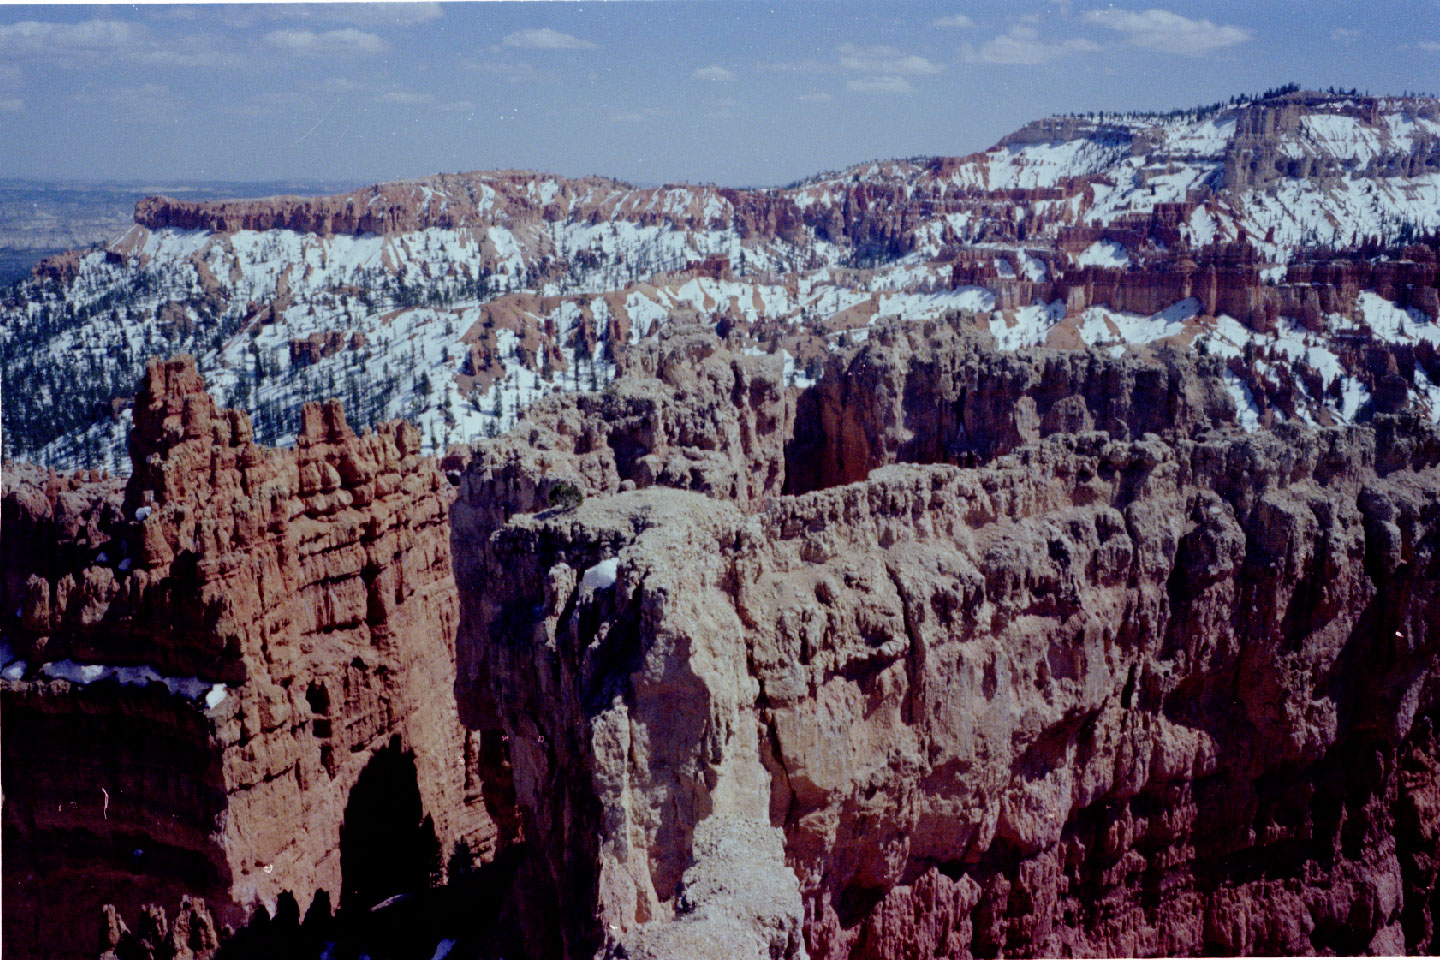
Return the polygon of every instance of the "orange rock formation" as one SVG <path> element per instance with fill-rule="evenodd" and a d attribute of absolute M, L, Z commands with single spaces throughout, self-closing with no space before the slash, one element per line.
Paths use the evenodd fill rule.
<path fill-rule="evenodd" d="M 453 490 L 420 449 L 415 429 L 399 422 L 356 437 L 337 403 L 308 405 L 297 449 L 276 452 L 254 445 L 245 413 L 216 409 L 189 359 L 151 363 L 136 408 L 131 444 L 134 472 L 122 495 L 118 482 L 59 476 L 6 465 L 4 607 L 19 613 L 4 634 L 24 660 L 23 675 L 4 681 L 4 952 L 16 958 L 94 958 L 101 950 L 101 907 L 112 902 L 133 923 L 149 903 L 175 914 L 184 896 L 204 897 L 220 926 L 240 927 L 262 905 L 271 913 L 286 892 L 305 910 L 322 890 L 332 905 L 359 907 L 442 878 L 452 857 L 488 859 L 495 832 L 480 797 L 478 738 L 460 727 L 452 694 L 457 607 L 446 518 Z M 396 809 L 392 789 L 374 790 L 376 779 L 409 780 L 420 811 Z"/>

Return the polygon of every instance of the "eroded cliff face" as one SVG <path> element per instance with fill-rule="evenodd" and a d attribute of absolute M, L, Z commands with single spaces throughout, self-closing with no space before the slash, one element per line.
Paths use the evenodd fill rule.
<path fill-rule="evenodd" d="M 813 389 L 787 388 L 780 358 L 745 356 L 707 332 L 682 327 L 633 353 L 612 389 L 536 403 L 509 435 L 429 461 L 407 425 L 355 437 L 337 405 L 309 407 L 294 451 L 257 448 L 243 414 L 216 410 L 190 363 L 153 364 L 137 404 L 130 481 L 7 468 L 0 591 L 9 611 L 4 659 L 6 950 L 24 956 L 124 955 L 131 938 L 214 947 L 261 905 L 294 921 L 315 902 L 363 908 L 476 859 L 514 863 L 493 936 L 464 948 L 479 956 L 847 958 L 1433 952 L 1440 854 L 1440 434 L 1421 417 L 1379 414 L 1365 427 L 1240 430 L 1221 362 L 1176 351 L 1000 353 L 960 317 L 949 323 L 875 325 L 863 346 L 837 351 Z"/>
<path fill-rule="evenodd" d="M 585 503 L 520 515 L 454 542 L 462 603 L 458 692 L 468 721 L 506 740 L 527 857 L 507 909 L 517 932 L 505 955 L 920 957 L 1433 951 L 1437 859 L 1436 646 L 1440 633 L 1440 442 L 1430 424 L 1397 416 L 1342 430 L 1239 431 L 1216 368 L 1171 355 L 1140 361 L 1088 354 L 998 358 L 968 336 L 942 329 L 877 333 L 861 352 L 839 359 L 801 403 L 785 469 L 799 495 L 744 499 L 650 486 L 591 485 Z M 478 451 L 463 474 L 456 515 L 492 516 L 506 462 Z M 562 457 L 547 469 L 582 471 Z"/>
<path fill-rule="evenodd" d="M 1045 351 L 1021 355 L 996 352 L 989 337 L 964 330 L 962 324 L 941 321 L 920 325 L 896 325 L 879 328 L 862 349 L 831 355 L 821 381 L 798 397 L 795 430 L 786 447 L 786 493 L 799 493 L 864 479 L 874 469 L 895 462 L 980 464 L 1043 436 L 1100 430 L 1115 438 L 1138 438 L 1146 434 L 1188 435 L 1234 419 L 1234 403 L 1219 380 L 1220 362 L 1170 350 L 1135 361 L 1089 351 Z"/>
<path fill-rule="evenodd" d="M 454 549 L 471 550 L 516 514 L 539 512 L 553 505 L 556 488 L 566 484 L 582 496 L 607 495 L 638 487 L 662 486 L 693 490 L 744 506 L 781 493 L 785 480 L 786 441 L 794 432 L 795 392 L 785 387 L 782 360 L 776 356 L 746 356 L 733 351 L 702 326 L 675 324 L 655 343 L 639 346 L 627 360 L 626 375 L 599 393 L 579 394 L 542 401 L 504 438 L 453 449 L 441 465 L 462 481 L 464 492 L 452 510 Z"/>
<path fill-rule="evenodd" d="M 1077 254 L 1093 243 L 1113 243 L 1144 252 L 1123 268 L 1068 264 L 1058 258 L 1049 259 L 1045 279 L 1032 279 L 1013 269 L 1001 277 L 995 259 L 956 249 L 950 284 L 956 288 L 978 284 L 994 291 L 998 302 L 1006 309 L 1061 301 L 1071 317 L 1094 305 L 1104 305 L 1121 312 L 1152 315 L 1188 298 L 1196 298 L 1198 315 L 1234 317 L 1257 332 L 1273 332 L 1281 318 L 1290 318 L 1305 329 L 1322 332 L 1330 319 L 1363 320 L 1358 294 L 1370 289 L 1406 308 L 1415 308 L 1434 320 L 1440 315 L 1435 246 L 1417 243 L 1387 249 L 1372 243 L 1343 251 L 1301 251 L 1276 277 L 1256 247 L 1247 242 L 1217 243 L 1198 250 L 1164 248 L 1168 231 L 1155 212 L 1147 221 L 1103 227 L 1080 227 L 1061 232 L 1060 247 Z M 1199 208 L 1193 205 L 1170 205 L 1179 207 L 1170 219 L 1182 224 Z"/>
<path fill-rule="evenodd" d="M 457 609 L 446 515 L 454 492 L 431 460 L 419 456 L 417 431 L 399 423 L 356 437 L 337 404 L 307 406 L 298 448 L 275 452 L 252 444 L 246 414 L 216 409 L 189 359 L 152 363 L 137 402 L 129 484 L 77 475 L 64 477 L 6 464 L 4 505 L 4 627 L 5 952 L 18 957 L 96 957 L 127 919 L 136 930 L 169 929 L 162 915 L 141 916 L 148 904 L 193 923 L 240 928 L 262 907 L 273 915 L 288 893 L 300 909 L 358 908 L 443 878 L 449 866 L 490 859 L 495 832 L 480 795 L 478 737 L 460 726 L 451 690 Z M 106 928 L 100 910 L 107 902 L 119 908 Z"/>

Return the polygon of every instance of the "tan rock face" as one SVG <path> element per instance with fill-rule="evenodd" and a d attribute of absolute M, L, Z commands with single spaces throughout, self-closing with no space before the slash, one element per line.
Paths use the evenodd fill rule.
<path fill-rule="evenodd" d="M 485 537 L 455 541 L 462 602 L 459 693 L 469 722 L 506 737 L 528 856 L 512 896 L 518 930 L 505 955 L 898 957 L 1415 951 L 1434 949 L 1437 596 L 1440 537 L 1440 443 L 1430 425 L 1381 416 L 1374 427 L 1245 434 L 1232 428 L 1214 368 L 1047 354 L 999 359 L 938 329 L 923 337 L 897 333 L 836 364 L 815 392 L 835 415 L 810 421 L 803 399 L 796 431 L 822 423 L 797 464 L 814 463 L 805 494 L 739 504 L 657 487 L 588 498 L 581 506 L 512 517 Z M 502 466 L 483 449 L 471 457 L 456 512 L 492 510 Z"/>
<path fill-rule="evenodd" d="M 298 449 L 277 452 L 254 446 L 245 414 L 216 409 L 189 360 L 152 364 L 136 404 L 131 446 L 135 471 L 123 492 L 116 481 L 83 482 L 6 468 L 4 579 L 7 642 L 28 661 L 21 678 L 3 680 L 5 809 L 5 951 L 16 956 L 95 957 L 100 908 L 113 902 L 133 926 L 146 903 L 176 914 L 184 894 L 206 899 L 219 925 L 240 927 L 261 904 L 273 913 L 282 894 L 291 893 L 304 911 L 320 890 L 337 906 L 361 906 L 442 877 L 451 858 L 488 860 L 496 833 L 481 800 L 478 737 L 461 729 L 451 695 L 456 607 L 446 521 L 453 490 L 420 449 L 415 429 L 398 423 L 355 437 L 337 404 L 307 406 Z M 410 785 L 420 809 L 407 814 L 376 781 Z"/>

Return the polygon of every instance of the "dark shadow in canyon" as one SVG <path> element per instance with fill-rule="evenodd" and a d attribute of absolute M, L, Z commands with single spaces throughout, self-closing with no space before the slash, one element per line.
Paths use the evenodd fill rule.
<path fill-rule="evenodd" d="M 341 909 L 347 912 L 368 909 L 389 898 L 428 888 L 440 875 L 440 846 L 430 817 L 423 811 L 413 751 L 402 751 L 398 734 L 371 758 L 350 793 L 342 826 L 340 845 L 342 881 Z"/>

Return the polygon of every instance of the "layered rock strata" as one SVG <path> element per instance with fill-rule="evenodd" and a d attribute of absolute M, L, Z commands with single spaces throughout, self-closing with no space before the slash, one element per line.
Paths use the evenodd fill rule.
<path fill-rule="evenodd" d="M 456 538 L 462 603 L 459 693 L 468 722 L 505 736 L 528 858 L 512 895 L 510 955 L 872 958 L 1435 951 L 1438 640 L 1440 636 L 1440 440 L 1428 423 L 1384 415 L 1365 427 L 1240 432 L 1215 367 L 1170 356 L 1143 363 L 1088 354 L 1000 357 L 950 330 L 886 334 L 836 364 L 801 403 L 786 469 L 794 495 L 729 502 L 689 490 L 593 485 L 587 500 L 511 517 L 483 538 Z M 481 450 L 463 475 L 456 516 L 493 517 L 500 463 Z M 560 457 L 547 470 L 583 472 Z"/>
<path fill-rule="evenodd" d="M 245 413 L 216 409 L 189 359 L 151 363 L 136 405 L 130 481 L 49 474 L 6 464 L 3 575 L 4 642 L 4 944 L 7 957 L 96 957 L 101 950 L 101 907 L 111 903 L 134 924 L 149 904 L 173 916 L 199 914 L 183 897 L 204 898 L 223 933 L 289 897 L 306 911 L 314 900 L 354 909 L 443 879 L 450 864 L 489 859 L 495 832 L 480 795 L 478 737 L 460 727 L 452 695 L 457 608 L 446 519 L 453 489 L 420 449 L 415 428 L 395 423 L 356 437 L 337 403 L 307 406 L 297 448 L 279 452 L 254 445 Z"/>
<path fill-rule="evenodd" d="M 19 607 L 4 674 L 6 948 L 22 956 L 121 954 L 133 941 L 216 945 L 260 904 L 292 921 L 315 900 L 359 906 L 443 876 L 450 862 L 504 854 L 518 865 L 484 956 L 858 958 L 1433 952 L 1440 857 L 1440 585 L 1440 434 L 1411 415 L 1376 415 L 1366 426 L 1240 431 L 1219 362 L 1168 350 L 1119 358 L 1093 351 L 1002 353 L 956 322 L 875 326 L 864 346 L 836 352 L 814 389 L 786 389 L 780 359 L 739 355 L 709 334 L 687 328 L 631 353 L 628 376 L 606 391 L 536 403 L 509 436 L 453 452 L 438 470 L 403 424 L 356 438 L 336 406 L 309 406 L 296 450 L 269 452 L 250 443 L 245 416 L 215 409 L 188 363 L 153 364 L 137 406 L 130 482 L 7 469 L 2 599 Z M 91 918 L 61 930 L 52 918 L 62 897 Z"/>
<path fill-rule="evenodd" d="M 1182 238 L 1177 227 L 1208 199 L 1302 179 L 1336 182 L 1348 177 L 1420 177 L 1440 171 L 1440 141 L 1431 132 L 1440 110 L 1434 98 L 1377 98 L 1297 92 L 1195 113 L 1189 134 L 1176 137 L 1161 116 L 1117 116 L 1110 122 L 1088 117 L 1051 117 L 1026 125 L 982 154 L 866 164 L 781 189 L 733 189 L 675 184 L 646 189 L 599 177 L 568 179 L 527 171 L 472 172 L 375 185 L 337 196 L 201 202 L 154 196 L 137 203 L 134 222 L 148 229 L 289 230 L 325 236 L 340 234 L 391 234 L 427 229 L 523 227 L 564 218 L 581 224 L 620 220 L 640 225 L 735 229 L 741 236 L 796 240 L 807 231 L 820 240 L 855 245 L 864 256 L 906 254 L 917 246 L 916 230 L 939 215 L 964 213 L 985 226 L 971 241 L 1023 242 L 1061 225 L 1082 225 L 1069 200 L 1087 208 L 1097 203 L 1096 187 L 1114 188 L 1116 179 L 1103 163 L 1070 163 L 1064 176 L 1015 178 L 1004 167 L 1027 147 L 1082 143 L 1083 155 L 1105 161 L 1142 160 L 1141 185 L 1202 159 L 1214 173 L 1178 202 L 1158 202 L 1132 214 L 1131 228 L 1149 225 L 1148 239 L 1171 245 Z M 1009 215 L 1018 205 L 1049 201 L 1018 217 Z M 945 229 L 946 240 L 958 238 L 959 230 Z"/>
<path fill-rule="evenodd" d="M 862 350 L 841 351 L 829 357 L 821 380 L 798 398 L 795 428 L 787 444 L 785 492 L 799 493 L 864 479 L 874 469 L 895 462 L 950 463 L 960 465 L 980 464 L 1044 436 L 1099 430 L 1114 438 L 1140 438 L 1146 434 L 1189 435 L 1233 418 L 1234 404 L 1219 380 L 1220 362 L 1179 351 L 1166 351 L 1142 360 L 1121 359 L 1093 351 L 1037 351 L 1023 355 L 993 351 L 989 337 L 966 330 L 963 320 L 954 318 L 920 325 L 888 325 L 875 330 Z"/>
<path fill-rule="evenodd" d="M 950 278 L 954 287 L 982 285 L 994 292 L 1000 305 L 1011 309 L 1035 303 L 1064 302 L 1069 316 L 1100 304 L 1122 312 L 1150 315 L 1181 301 L 1195 297 L 1200 316 L 1231 316 L 1258 332 L 1273 332 L 1280 317 L 1291 318 L 1310 331 L 1323 332 L 1330 316 L 1359 320 L 1358 294 L 1369 289 L 1402 307 L 1419 309 L 1433 320 L 1440 319 L 1440 281 L 1435 242 L 1394 248 L 1360 247 L 1347 251 L 1313 252 L 1297 257 L 1278 280 L 1266 280 L 1259 250 L 1247 243 L 1217 243 L 1198 251 L 1152 255 L 1126 268 L 1053 264 L 1044 280 L 998 276 L 993 257 L 973 261 L 964 247 L 949 253 L 956 261 Z M 1142 231 L 1143 241 L 1111 228 L 1083 231 L 1082 247 L 1091 242 L 1128 242 L 1137 248 L 1156 237 L 1154 227 Z"/>

